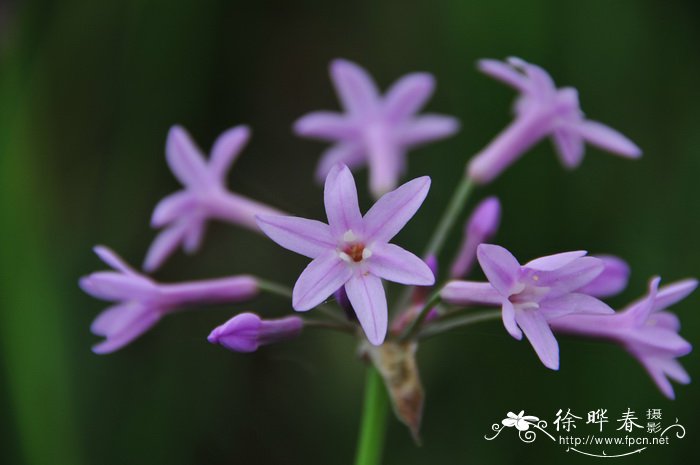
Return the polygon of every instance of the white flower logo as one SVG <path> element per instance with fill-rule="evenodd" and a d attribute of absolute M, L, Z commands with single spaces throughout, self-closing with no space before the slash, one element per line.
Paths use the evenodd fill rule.
<path fill-rule="evenodd" d="M 533 424 L 539 421 L 539 418 L 534 416 L 524 415 L 524 409 L 517 414 L 517 415 L 512 412 L 507 412 L 507 418 L 502 420 L 502 424 L 507 427 L 511 427 L 515 426 L 519 431 L 527 431 L 532 423 Z"/>

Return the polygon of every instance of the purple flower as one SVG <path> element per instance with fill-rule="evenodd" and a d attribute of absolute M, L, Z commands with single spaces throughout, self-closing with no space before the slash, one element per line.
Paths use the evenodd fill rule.
<path fill-rule="evenodd" d="M 168 135 L 166 146 L 166 159 L 173 173 L 186 188 L 164 198 L 155 208 L 150 222 L 154 228 L 165 227 L 151 245 L 144 263 L 144 269 L 149 272 L 155 271 L 180 244 L 187 253 L 194 253 L 200 246 L 208 220 L 217 219 L 240 225 L 259 232 L 254 218 L 256 214 L 281 214 L 278 210 L 237 194 L 229 192 L 226 187 L 226 178 L 229 168 L 249 139 L 251 130 L 246 126 L 237 126 L 223 133 L 214 143 L 209 161 L 205 161 L 202 153 L 185 129 L 179 126 L 173 126 Z"/>
<path fill-rule="evenodd" d="M 676 358 L 687 354 L 692 350 L 692 346 L 678 334 L 680 323 L 676 315 L 666 311 L 668 307 L 685 298 L 697 287 L 698 281 L 693 279 L 682 280 L 658 289 L 660 278 L 651 279 L 648 295 L 620 312 L 610 315 L 568 315 L 550 320 L 551 327 L 557 332 L 610 340 L 621 345 L 643 365 L 663 394 L 669 398 L 674 399 L 673 388 L 668 378 L 683 384 L 690 383 L 690 378 Z"/>
<path fill-rule="evenodd" d="M 559 352 L 557 342 L 548 324 L 550 319 L 572 313 L 585 313 L 606 314 L 614 312 L 606 304 L 594 297 L 577 291 L 594 280 L 604 269 L 603 261 L 593 257 L 585 257 L 586 251 L 567 252 L 539 258 L 521 266 L 515 257 L 503 247 L 482 243 L 477 250 L 478 260 L 490 283 L 478 283 L 466 281 L 453 281 L 447 284 L 440 295 L 447 302 L 455 304 L 470 304 L 501 305 L 504 326 L 513 337 L 520 340 L 524 332 L 545 367 L 556 370 L 559 366 Z"/>
<path fill-rule="evenodd" d="M 413 254 L 388 242 L 400 231 L 423 203 L 430 186 L 430 177 L 417 178 L 382 196 L 364 216 L 360 214 L 354 178 L 346 165 L 336 165 L 330 171 L 325 182 L 324 201 L 329 224 L 303 218 L 279 216 L 258 216 L 259 227 L 274 241 L 283 247 L 313 259 L 299 277 L 293 289 L 293 308 L 298 311 L 306 311 L 320 304 L 343 285 L 356 315 L 370 342 L 375 345 L 382 344 L 387 332 L 387 302 L 381 278 L 407 285 L 433 285 L 434 275 L 426 264 Z"/>
<path fill-rule="evenodd" d="M 610 152 L 629 158 L 638 158 L 642 151 L 629 139 L 613 129 L 598 122 L 586 119 L 580 108 L 576 89 L 569 87 L 557 89 L 549 74 L 540 67 L 516 58 L 510 58 L 505 62 L 489 59 L 480 61 L 478 66 L 481 71 L 509 85 L 521 93 L 515 105 L 516 120 L 500 134 L 484 149 L 471 160 L 468 170 L 469 176 L 476 181 L 483 184 L 490 182 L 530 148 L 543 138 L 550 136 L 564 166 L 571 169 L 577 167 L 582 160 L 584 152 L 584 141 Z"/>
<path fill-rule="evenodd" d="M 465 225 L 464 238 L 462 245 L 452 266 L 450 274 L 451 278 L 459 278 L 465 276 L 471 269 L 476 257 L 476 252 L 478 245 L 487 241 L 495 235 L 499 227 L 501 214 L 501 206 L 497 197 L 488 197 L 476 206 Z"/>
<path fill-rule="evenodd" d="M 254 352 L 261 346 L 283 341 L 297 337 L 303 328 L 303 319 L 293 316 L 277 319 L 262 320 L 258 315 L 251 313 L 243 313 L 235 316 L 222 325 L 214 329 L 208 337 L 208 341 L 213 344 L 219 344 L 232 351 L 239 352 Z"/>
<path fill-rule="evenodd" d="M 382 97 L 370 75 L 358 65 L 347 60 L 337 59 L 330 64 L 330 74 L 346 114 L 324 111 L 311 113 L 300 118 L 293 127 L 297 135 L 336 142 L 322 157 L 317 169 L 317 179 L 323 180 L 334 164 L 341 163 L 353 168 L 368 164 L 370 169 L 370 188 L 376 198 L 395 188 L 406 165 L 405 152 L 414 146 L 450 136 L 458 130 L 459 124 L 455 118 L 432 114 L 415 116 L 434 91 L 435 83 L 433 76 L 427 73 L 411 73 L 398 80 L 388 91 L 386 96 Z"/>
<path fill-rule="evenodd" d="M 93 250 L 105 262 L 117 271 L 96 272 L 80 279 L 80 286 L 85 292 L 97 298 L 118 303 L 102 312 L 92 323 L 91 330 L 95 335 L 104 336 L 106 340 L 92 347 L 95 353 L 102 354 L 116 351 L 129 343 L 150 329 L 165 315 L 189 305 L 195 305 L 204 303 L 237 302 L 251 298 L 258 293 L 257 281 L 251 276 L 239 276 L 174 284 L 160 284 L 134 270 L 111 250 L 102 246 L 98 246 Z"/>

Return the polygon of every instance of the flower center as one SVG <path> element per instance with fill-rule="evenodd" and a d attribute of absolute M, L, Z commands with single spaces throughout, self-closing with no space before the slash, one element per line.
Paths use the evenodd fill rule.
<path fill-rule="evenodd" d="M 343 235 L 343 240 L 344 244 L 340 247 L 339 255 L 341 259 L 349 263 L 358 263 L 370 257 L 372 253 L 370 249 L 366 248 L 364 243 L 358 241 L 356 236 L 351 229 Z"/>
<path fill-rule="evenodd" d="M 347 246 L 342 250 L 352 261 L 357 262 L 361 262 L 363 258 L 363 253 L 365 249 L 363 244 L 359 243 L 355 243 Z"/>

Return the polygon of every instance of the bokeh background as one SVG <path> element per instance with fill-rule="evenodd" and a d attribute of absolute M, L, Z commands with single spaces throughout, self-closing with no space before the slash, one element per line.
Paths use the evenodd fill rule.
<path fill-rule="evenodd" d="M 346 57 L 367 66 L 383 88 L 405 72 L 420 70 L 434 72 L 439 86 L 428 110 L 459 116 L 464 127 L 458 136 L 411 153 L 410 176 L 430 174 L 434 184 L 424 207 L 396 241 L 410 249 L 422 249 L 467 160 L 508 123 L 513 92 L 475 71 L 477 58 L 517 55 L 548 68 L 559 84 L 578 87 L 587 114 L 625 132 L 645 150 L 644 159 L 632 163 L 589 148 L 583 167 L 572 173 L 561 169 L 548 142 L 542 144 L 476 197 L 498 193 L 505 212 L 498 241 L 523 259 L 578 248 L 624 256 L 634 268 L 628 291 L 611 302 L 619 306 L 645 292 L 648 278 L 658 273 L 667 281 L 700 274 L 699 220 L 700 127 L 700 4 L 691 0 L 666 2 L 632 0 L 430 1 L 194 1 L 82 0 L 3 2 L 0 14 L 0 462 L 8 464 L 311 464 L 350 463 L 354 454 L 364 375 L 351 338 L 309 331 L 298 340 L 249 355 L 233 354 L 205 342 L 209 330 L 244 308 L 272 315 L 290 312 L 288 302 L 266 297 L 242 306 L 222 306 L 167 318 L 147 335 L 115 355 L 92 355 L 89 323 L 106 304 L 85 296 L 77 287 L 77 277 L 103 267 L 90 250 L 95 243 L 107 244 L 138 265 L 155 233 L 147 226 L 153 204 L 179 186 L 166 169 L 163 150 L 166 132 L 173 123 L 185 124 L 205 148 L 225 128 L 245 122 L 254 128 L 252 141 L 229 177 L 232 189 L 304 216 L 322 217 L 321 191 L 310 175 L 324 145 L 293 137 L 290 127 L 297 117 L 311 110 L 338 107 L 326 72 L 333 57 Z M 523 410 L 551 421 L 560 407 L 584 416 L 588 410 L 607 408 L 612 422 L 625 409 L 663 408 L 665 424 L 679 418 L 689 435 L 629 459 L 627 463 L 684 463 L 697 453 L 700 383 L 678 387 L 676 402 L 664 399 L 638 364 L 615 346 L 561 337 L 562 367 L 556 374 L 542 367 L 527 344 L 511 339 L 496 321 L 425 342 L 418 356 L 427 393 L 422 447 L 415 447 L 402 424 L 390 419 L 385 464 L 589 463 L 542 439 L 528 447 L 507 433 L 492 443 L 482 438 L 506 412 Z M 210 229 L 201 253 L 191 258 L 178 253 L 156 277 L 168 281 L 250 272 L 291 284 L 306 261 L 253 233 L 217 224 Z M 683 320 L 683 335 L 696 345 L 700 339 L 699 297 L 695 294 L 675 308 Z M 700 378 L 697 352 L 682 360 L 693 378 Z M 364 209 L 369 205 L 364 172 L 358 176 Z M 446 268 L 460 234 L 452 237 L 442 261 Z"/>

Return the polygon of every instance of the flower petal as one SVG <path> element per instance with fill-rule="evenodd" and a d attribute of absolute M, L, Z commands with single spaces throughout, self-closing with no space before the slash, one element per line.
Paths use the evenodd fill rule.
<path fill-rule="evenodd" d="M 329 226 L 319 221 L 296 217 L 282 216 L 257 216 L 257 222 L 262 231 L 271 239 L 284 248 L 313 259 L 327 251 L 335 248 L 336 244 L 331 235 Z"/>
<path fill-rule="evenodd" d="M 376 86 L 370 75 L 360 66 L 350 61 L 342 59 L 336 59 L 331 64 L 330 69 L 330 73 L 338 95 L 343 105 L 350 113 L 365 114 L 370 113 L 375 107 L 378 101 L 378 91 Z"/>
<path fill-rule="evenodd" d="M 173 221 L 193 208 L 196 203 L 196 200 L 192 193 L 186 190 L 181 190 L 164 198 L 156 205 L 151 218 L 151 226 L 155 228 L 161 227 Z"/>
<path fill-rule="evenodd" d="M 477 67 L 479 71 L 512 87 L 521 92 L 525 92 L 527 89 L 527 78 L 508 64 L 498 60 L 490 59 L 482 59 L 477 62 Z"/>
<path fill-rule="evenodd" d="M 603 255 L 594 256 L 604 262 L 604 270 L 592 281 L 588 284 L 578 289 L 578 292 L 591 295 L 595 297 L 607 297 L 615 295 L 623 291 L 626 287 L 629 279 L 630 271 L 629 265 L 623 260 L 615 256 Z"/>
<path fill-rule="evenodd" d="M 429 286 L 435 284 L 435 278 L 433 273 L 425 262 L 412 253 L 407 251 L 400 247 L 393 244 L 384 244 L 378 243 L 371 248 L 372 254 L 367 261 L 369 272 L 379 277 L 390 281 L 408 285 Z"/>
<path fill-rule="evenodd" d="M 185 129 L 180 126 L 173 126 L 170 130 L 166 143 L 166 159 L 174 175 L 185 185 L 194 188 L 205 188 L 211 181 L 207 166 L 202 156 L 201 152 Z"/>
<path fill-rule="evenodd" d="M 487 278 L 493 287 L 504 296 L 510 296 L 514 286 L 518 281 L 520 274 L 520 266 L 516 258 L 507 250 L 500 246 L 489 244 L 480 244 L 477 249 L 477 257 L 482 268 Z"/>
<path fill-rule="evenodd" d="M 542 257 L 531 261 L 525 264 L 523 267 L 539 271 L 550 271 L 558 269 L 573 262 L 576 259 L 584 256 L 588 253 L 585 251 L 574 251 L 570 252 L 566 252 Z"/>
<path fill-rule="evenodd" d="M 396 138 L 404 147 L 411 147 L 451 136 L 459 131 L 460 125 L 459 119 L 449 116 L 434 114 L 423 114 L 404 123 L 397 130 Z"/>
<path fill-rule="evenodd" d="M 455 280 L 447 283 L 442 289 L 440 294 L 442 299 L 448 303 L 456 305 L 469 305 L 474 304 L 479 305 L 498 306 L 502 305 L 503 298 L 499 292 L 489 283 Z"/>
<path fill-rule="evenodd" d="M 387 332 L 388 316 L 386 296 L 380 279 L 372 274 L 365 275 L 358 273 L 345 283 L 345 290 L 361 325 L 370 343 L 376 346 L 382 344 L 385 338 Z"/>
<path fill-rule="evenodd" d="M 362 235 L 362 217 L 359 209 L 357 192 L 353 176 L 347 166 L 343 165 L 335 165 L 329 173 L 326 179 L 324 191 L 324 198 L 325 208 L 329 223 L 331 233 L 334 238 L 341 238 L 345 232 L 351 230 L 357 235 Z"/>
<path fill-rule="evenodd" d="M 159 268 L 168 257 L 179 245 L 184 238 L 189 224 L 187 221 L 181 221 L 161 231 L 151 245 L 144 260 L 143 269 L 148 272 L 152 272 Z"/>
<path fill-rule="evenodd" d="M 345 283 L 352 275 L 352 271 L 349 266 L 345 262 L 341 260 L 336 251 L 328 251 L 316 258 L 307 266 L 299 277 L 294 287 L 292 301 L 294 309 L 298 311 L 307 311 L 320 304 Z"/>
<path fill-rule="evenodd" d="M 159 321 L 161 317 L 159 313 L 149 308 L 142 305 L 132 303 L 132 304 L 113 307 L 100 314 L 93 323 L 92 328 L 95 333 L 99 335 L 106 335 L 108 339 L 92 347 L 92 351 L 98 354 L 103 354 L 113 352 L 123 347 L 147 331 Z"/>
<path fill-rule="evenodd" d="M 112 268 L 125 274 L 140 274 L 136 271 L 112 250 L 106 246 L 98 245 L 93 248 L 93 250 L 103 262 L 112 267 Z"/>
<path fill-rule="evenodd" d="M 385 117 L 391 121 L 396 122 L 409 117 L 418 111 L 427 101 L 435 90 L 435 78 L 429 73 L 418 72 L 406 75 L 399 79 L 387 92 L 384 102 Z"/>
<path fill-rule="evenodd" d="M 223 183 L 230 167 L 247 143 L 250 137 L 250 128 L 245 125 L 239 125 L 226 131 L 219 136 L 214 143 L 212 148 L 209 166 L 209 170 L 213 176 L 215 176 Z"/>
<path fill-rule="evenodd" d="M 404 159 L 405 157 L 404 149 L 397 144 L 392 134 L 388 131 L 386 127 L 379 126 L 368 129 L 366 134 L 367 158 L 369 166 L 370 184 L 370 190 L 375 198 L 381 197 L 382 195 L 395 188 L 397 184 L 405 163 Z"/>
<path fill-rule="evenodd" d="M 652 313 L 648 319 L 646 324 L 653 327 L 658 327 L 667 329 L 673 331 L 678 332 L 681 327 L 680 320 L 677 315 L 669 312 L 663 311 L 659 311 L 661 312 Z"/>
<path fill-rule="evenodd" d="M 79 283 L 82 290 L 96 298 L 112 301 L 125 300 L 138 300 L 152 298 L 157 292 L 154 284 L 146 278 L 139 275 L 130 274 L 126 275 L 121 273 L 110 271 L 96 272 L 82 278 Z"/>
<path fill-rule="evenodd" d="M 695 279 L 685 279 L 659 288 L 652 308 L 652 312 L 663 310 L 682 300 L 695 290 L 698 285 L 698 281 Z"/>
<path fill-rule="evenodd" d="M 366 151 L 358 142 L 342 142 L 332 146 L 324 152 L 319 161 L 316 170 L 315 176 L 320 183 L 324 182 L 332 167 L 338 164 L 343 164 L 347 166 L 351 169 L 358 168 L 362 166 L 367 162 Z"/>
<path fill-rule="evenodd" d="M 663 369 L 665 359 L 657 357 L 640 357 L 639 360 L 642 365 L 648 373 L 663 395 L 670 399 L 674 399 L 675 395 L 674 390 Z"/>
<path fill-rule="evenodd" d="M 572 169 L 579 166 L 583 158 L 585 146 L 584 145 L 583 138 L 578 134 L 566 128 L 558 128 L 553 131 L 552 136 L 552 140 L 556 151 L 559 155 L 560 159 L 565 167 Z"/>
<path fill-rule="evenodd" d="M 606 304 L 598 299 L 589 295 L 578 293 L 569 293 L 552 299 L 546 299 L 540 302 L 540 310 L 548 320 L 572 313 L 601 314 L 615 314 L 614 310 Z"/>
<path fill-rule="evenodd" d="M 354 138 L 358 135 L 357 126 L 345 116 L 336 112 L 318 111 L 303 116 L 294 123 L 294 131 L 297 135 L 305 137 L 313 137 L 318 139 L 331 141 Z"/>
<path fill-rule="evenodd" d="M 631 158 L 639 158 L 642 154 L 641 149 L 629 139 L 619 132 L 605 125 L 595 121 L 587 120 L 576 126 L 577 132 L 589 143 L 612 153 Z"/>
<path fill-rule="evenodd" d="M 515 319 L 515 310 L 513 305 L 508 299 L 503 299 L 502 304 L 502 320 L 506 329 L 510 335 L 514 338 L 518 340 L 522 340 L 522 332 L 520 328 L 519 328 Z"/>
<path fill-rule="evenodd" d="M 544 317 L 539 311 L 533 310 L 517 310 L 515 317 L 518 324 L 532 345 L 543 364 L 548 368 L 555 370 L 559 370 L 559 350 L 557 341 Z"/>
<path fill-rule="evenodd" d="M 539 286 L 550 288 L 548 294 L 551 299 L 561 295 L 577 290 L 593 281 L 604 270 L 604 264 L 602 260 L 592 257 L 582 257 L 576 259 L 568 264 L 554 270 L 538 272 L 537 277 Z"/>
<path fill-rule="evenodd" d="M 379 242 L 387 242 L 397 234 L 414 215 L 422 204 L 429 190 L 431 181 L 429 177 L 424 176 L 408 182 L 393 191 L 382 196 L 370 209 L 364 216 L 365 238 Z"/>

